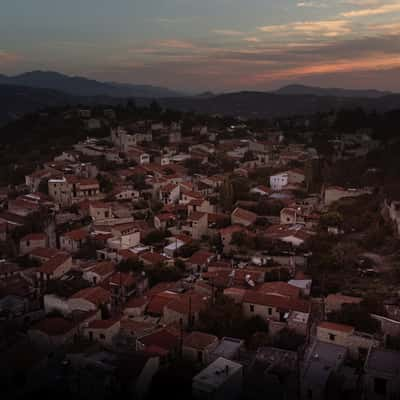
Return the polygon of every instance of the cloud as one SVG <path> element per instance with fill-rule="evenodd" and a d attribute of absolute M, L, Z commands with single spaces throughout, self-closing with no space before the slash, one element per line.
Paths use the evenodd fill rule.
<path fill-rule="evenodd" d="M 22 57 L 16 54 L 0 50 L 0 65 L 11 64 L 18 61 L 22 59 Z"/>
<path fill-rule="evenodd" d="M 163 40 L 155 42 L 154 41 L 154 45 L 157 47 L 165 48 L 178 49 L 191 49 L 195 47 L 196 46 L 192 43 L 187 41 L 173 39 L 169 39 L 167 40 Z"/>
<path fill-rule="evenodd" d="M 217 30 L 213 30 L 212 32 L 219 35 L 228 36 L 239 36 L 244 35 L 244 32 L 242 32 L 237 30 L 221 29 L 215 29 Z"/>
<path fill-rule="evenodd" d="M 381 3 L 381 0 L 342 0 L 341 3 L 355 6 L 361 6 L 365 7 L 368 6 L 372 6 L 377 5 Z"/>
<path fill-rule="evenodd" d="M 302 8 L 325 8 L 329 6 L 326 3 L 322 2 L 322 3 L 311 1 L 303 1 L 297 3 L 297 7 Z"/>
<path fill-rule="evenodd" d="M 260 27 L 258 29 L 263 32 L 270 33 L 281 33 L 285 34 L 302 33 L 309 36 L 314 35 L 329 37 L 332 37 L 346 34 L 351 33 L 351 27 L 349 21 L 341 19 L 342 20 L 331 20 L 313 21 L 297 22 L 281 25 L 272 25 Z"/>
<path fill-rule="evenodd" d="M 243 41 L 251 43 L 260 43 L 261 41 L 261 39 L 256 37 L 247 37 L 243 39 Z"/>
<path fill-rule="evenodd" d="M 385 4 L 378 7 L 361 9 L 362 10 L 354 10 L 346 12 L 341 13 L 342 16 L 347 18 L 366 17 L 370 16 L 386 14 L 394 12 L 399 12 L 400 10 L 400 3 L 394 3 L 392 4 Z"/>

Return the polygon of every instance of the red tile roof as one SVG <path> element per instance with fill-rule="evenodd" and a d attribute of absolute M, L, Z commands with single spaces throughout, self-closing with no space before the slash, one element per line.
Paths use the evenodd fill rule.
<path fill-rule="evenodd" d="M 261 285 L 257 290 L 265 294 L 277 294 L 293 298 L 298 298 L 300 295 L 300 289 L 285 282 L 266 282 Z"/>
<path fill-rule="evenodd" d="M 296 299 L 291 299 L 284 297 L 276 295 L 263 294 L 258 291 L 254 290 L 247 290 L 244 297 L 243 302 L 245 303 L 256 304 L 265 306 L 274 307 L 286 311 L 296 311 L 306 313 L 310 313 L 310 303 L 304 300 Z"/>
<path fill-rule="evenodd" d="M 103 287 L 95 286 L 97 287 L 92 287 L 83 289 L 79 291 L 70 297 L 70 299 L 84 299 L 98 306 L 105 304 L 111 301 L 111 296 L 110 292 L 102 288 Z"/>
<path fill-rule="evenodd" d="M 325 321 L 320 323 L 319 322 L 318 328 L 321 328 L 329 330 L 338 331 L 343 332 L 350 333 L 354 331 L 354 327 L 349 325 L 342 324 Z"/>
<path fill-rule="evenodd" d="M 178 347 L 180 339 L 179 335 L 175 334 L 175 333 L 168 329 L 163 329 L 153 333 L 149 335 L 145 336 L 140 339 L 140 342 L 146 346 L 156 346 L 163 349 L 170 351 L 175 349 Z"/>
<path fill-rule="evenodd" d="M 66 334 L 74 329 L 75 325 L 73 321 L 64 318 L 58 317 L 51 318 L 47 317 L 32 326 L 31 330 L 38 330 L 50 336 L 60 336 Z"/>
<path fill-rule="evenodd" d="M 39 267 L 37 271 L 46 274 L 51 274 L 55 272 L 59 267 L 71 258 L 70 254 L 64 253 L 60 253 L 55 256 L 51 258 Z"/>
<path fill-rule="evenodd" d="M 257 214 L 254 213 L 250 211 L 240 208 L 236 208 L 232 213 L 232 217 L 240 218 L 240 219 L 253 223 L 255 222 L 257 218 Z"/>
<path fill-rule="evenodd" d="M 118 319 L 109 319 L 107 320 L 95 320 L 91 321 L 88 325 L 88 328 L 93 329 L 101 329 L 99 330 L 109 329 L 121 321 Z"/>
<path fill-rule="evenodd" d="M 83 240 L 89 236 L 89 232 L 85 229 L 81 228 L 82 229 L 78 229 L 67 232 L 62 235 L 62 236 L 70 239 L 76 241 Z"/>
<path fill-rule="evenodd" d="M 183 341 L 183 346 L 193 348 L 199 350 L 203 350 L 207 348 L 209 346 L 213 344 L 218 342 L 218 338 L 216 336 L 197 331 L 194 331 L 185 337 Z"/>

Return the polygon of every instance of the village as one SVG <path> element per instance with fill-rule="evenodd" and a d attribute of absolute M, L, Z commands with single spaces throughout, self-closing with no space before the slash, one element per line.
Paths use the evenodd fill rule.
<path fill-rule="evenodd" d="M 352 170 L 353 160 L 366 157 L 382 145 L 366 132 L 337 136 L 329 142 L 331 154 L 324 153 L 313 143 L 313 131 L 293 136 L 293 130 L 279 125 L 257 131 L 239 119 L 217 128 L 205 124 L 187 124 L 180 120 L 120 119 L 114 109 L 106 108 L 98 112 L 89 108 L 64 111 L 61 118 L 79 120 L 86 137 L 33 169 L 18 186 L 0 188 L 0 321 L 1 380 L 4 393 L 16 398 L 43 390 L 70 396 L 106 399 L 116 395 L 138 399 L 153 398 L 167 392 L 178 398 L 219 399 L 397 399 L 400 392 L 400 260 L 398 250 L 400 227 L 400 195 L 379 185 L 381 170 L 369 168 L 361 178 Z M 349 165 L 348 174 L 361 185 L 337 185 L 324 175 L 327 156 L 332 176 L 337 165 Z"/>

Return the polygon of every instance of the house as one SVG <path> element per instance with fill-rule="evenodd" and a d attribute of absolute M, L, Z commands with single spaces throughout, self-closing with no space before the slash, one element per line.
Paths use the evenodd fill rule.
<path fill-rule="evenodd" d="M 171 213 L 160 213 L 162 214 L 155 215 L 154 218 L 154 225 L 156 229 L 160 230 L 164 230 L 164 231 L 173 227 L 176 226 L 177 220 L 177 218 L 175 214 Z"/>
<path fill-rule="evenodd" d="M 269 186 L 261 185 L 257 185 L 259 186 L 253 187 L 250 191 L 250 193 L 262 196 L 269 196 L 269 195 L 271 192 L 271 188 L 267 187 Z"/>
<path fill-rule="evenodd" d="M 39 248 L 43 248 L 47 247 L 47 245 L 48 239 L 46 234 L 44 233 L 33 233 L 25 236 L 20 240 L 20 244 L 19 249 L 21 255 L 25 255 L 29 253 L 33 250 Z"/>
<path fill-rule="evenodd" d="M 208 303 L 208 298 L 194 293 L 192 294 L 186 294 L 167 303 L 164 307 L 164 317 L 163 319 L 165 324 L 181 323 L 184 328 L 193 326 L 199 318 L 199 313 L 207 307 Z"/>
<path fill-rule="evenodd" d="M 115 304 L 120 304 L 118 303 L 124 302 L 136 292 L 138 280 L 136 277 L 131 274 L 127 273 L 119 272 L 115 272 L 108 280 L 108 286 Z"/>
<path fill-rule="evenodd" d="M 50 280 L 57 279 L 61 277 L 73 268 L 72 257 L 67 253 L 62 252 L 58 252 L 55 256 L 46 261 L 38 268 L 36 272 L 36 276 L 39 282 L 43 283 Z"/>
<path fill-rule="evenodd" d="M 112 346 L 113 338 L 120 332 L 120 319 L 116 319 L 100 320 L 96 319 L 91 321 L 84 330 L 84 335 L 91 341 L 96 341 L 103 345 Z"/>
<path fill-rule="evenodd" d="M 281 191 L 284 187 L 288 185 L 289 181 L 289 175 L 286 173 L 279 173 L 281 174 L 271 175 L 270 178 L 270 186 L 273 191 Z"/>
<path fill-rule="evenodd" d="M 332 389 L 329 384 L 335 376 L 338 376 L 346 358 L 347 353 L 347 349 L 343 346 L 335 344 L 316 341 L 307 349 L 301 373 L 300 384 L 300 396 L 301 400 L 326 400 L 328 392 Z"/>
<path fill-rule="evenodd" d="M 204 250 L 199 250 L 192 254 L 192 255 L 188 260 L 186 263 L 187 267 L 193 271 L 194 272 L 200 272 L 205 269 L 211 261 L 215 258 L 215 254 Z"/>
<path fill-rule="evenodd" d="M 208 229 L 208 214 L 200 212 L 193 212 L 187 219 L 185 224 L 182 228 L 183 231 L 188 233 L 192 238 L 196 240 L 200 240 L 203 236 L 207 235 Z"/>
<path fill-rule="evenodd" d="M 183 339 L 183 343 L 182 350 L 183 358 L 194 363 L 207 364 L 210 362 L 210 355 L 217 346 L 219 342 L 218 337 L 201 332 L 194 331 L 189 334 Z"/>
<path fill-rule="evenodd" d="M 303 219 L 299 210 L 295 208 L 283 208 L 280 213 L 280 224 L 283 225 L 291 225 L 299 223 L 304 223 L 304 217 Z"/>
<path fill-rule="evenodd" d="M 342 309 L 343 305 L 348 304 L 358 305 L 364 300 L 360 297 L 347 296 L 340 293 L 335 293 L 337 294 L 329 294 L 325 299 L 325 313 L 328 314 L 332 312 L 339 311 Z"/>
<path fill-rule="evenodd" d="M 128 316 L 126 317 L 131 318 L 137 317 L 143 315 L 145 311 L 149 301 L 149 298 L 146 296 L 143 296 L 139 297 L 133 297 L 127 301 L 125 305 L 123 310 L 124 316 Z"/>
<path fill-rule="evenodd" d="M 162 355 L 166 359 L 175 357 L 179 353 L 181 336 L 181 332 L 176 329 L 166 327 L 166 328 L 159 329 L 156 331 L 138 338 L 138 349 L 145 351 L 158 350 Z"/>
<path fill-rule="evenodd" d="M 202 399 L 223 400 L 227 399 L 234 400 L 239 399 L 242 393 L 243 379 L 243 366 L 240 364 L 230 360 L 229 360 L 222 357 L 218 358 L 194 377 L 192 381 L 192 394 L 195 399 L 204 400 Z"/>
<path fill-rule="evenodd" d="M 222 357 L 226 359 L 233 360 L 239 359 L 241 350 L 244 346 L 244 342 L 242 339 L 230 337 L 223 337 L 219 342 L 216 348 L 212 351 L 211 358 L 214 360 L 220 357 Z"/>
<path fill-rule="evenodd" d="M 82 228 L 67 232 L 60 236 L 60 249 L 66 251 L 70 253 L 74 253 L 78 252 L 87 241 L 90 235 L 87 229 Z"/>
<path fill-rule="evenodd" d="M 68 306 L 71 311 L 79 310 L 80 311 L 91 311 L 100 310 L 103 308 L 110 308 L 111 302 L 111 294 L 109 291 L 98 286 L 86 288 L 79 291 L 71 296 L 68 300 Z"/>
<path fill-rule="evenodd" d="M 269 322 L 270 332 L 272 336 L 283 328 L 288 327 L 294 330 L 301 335 L 306 335 L 309 327 L 310 303 L 304 300 L 290 298 L 279 295 L 265 294 L 255 290 L 247 290 L 243 298 L 242 309 L 246 318 L 250 318 L 256 315 Z"/>
<path fill-rule="evenodd" d="M 317 339 L 322 342 L 333 343 L 346 347 L 348 349 L 351 356 L 356 359 L 365 359 L 370 349 L 379 345 L 378 341 L 374 339 L 373 335 L 365 334 L 367 333 L 356 332 L 353 326 L 342 324 L 325 321 L 319 323 L 317 326 Z"/>
<path fill-rule="evenodd" d="M 345 188 L 337 186 L 328 186 L 323 188 L 322 199 L 325 206 L 329 206 L 335 202 L 345 198 L 353 198 L 372 193 L 369 189 Z"/>
<path fill-rule="evenodd" d="M 99 220 L 105 220 L 111 218 L 112 218 L 112 209 L 111 205 L 106 203 L 101 202 L 97 201 L 99 202 L 90 202 L 89 205 L 89 215 L 95 222 Z"/>
<path fill-rule="evenodd" d="M 400 352 L 383 349 L 372 348 L 369 353 L 364 365 L 363 388 L 363 398 L 366 400 L 388 400 L 398 398 L 400 391 Z"/>
<path fill-rule="evenodd" d="M 225 228 L 220 229 L 219 232 L 223 246 L 229 246 L 235 233 L 240 233 L 245 231 L 244 227 L 240 225 L 232 225 Z"/>
<path fill-rule="evenodd" d="M 141 149 L 139 148 L 130 146 L 127 151 L 126 154 L 127 159 L 131 161 L 135 161 L 138 165 L 142 165 L 149 164 L 150 162 L 150 155 Z"/>
<path fill-rule="evenodd" d="M 85 199 L 92 200 L 97 200 L 101 199 L 99 182 L 95 179 L 91 178 L 79 178 L 75 176 L 68 176 L 58 179 L 49 179 L 48 184 L 48 189 L 50 197 L 58 204 L 62 207 L 68 207 Z"/>
<path fill-rule="evenodd" d="M 73 339 L 77 337 L 79 328 L 78 325 L 71 320 L 60 317 L 47 317 L 31 326 L 28 331 L 28 335 L 31 341 L 41 348 L 52 348 L 61 346 L 73 341 Z"/>
<path fill-rule="evenodd" d="M 83 272 L 83 278 L 89 282 L 94 286 L 102 282 L 112 275 L 115 271 L 115 263 L 107 261 L 102 261 L 104 262 L 99 262 L 91 266 Z"/>
<path fill-rule="evenodd" d="M 35 259 L 42 263 L 43 263 L 49 260 L 58 254 L 59 254 L 59 250 L 51 248 L 45 247 L 41 248 L 37 248 L 32 250 L 29 255 L 31 259 Z"/>
<path fill-rule="evenodd" d="M 277 281 L 278 282 L 267 282 L 260 285 L 257 289 L 260 292 L 269 295 L 281 296 L 290 299 L 296 299 L 300 298 L 300 289 L 296 287 L 289 284 L 289 283 Z"/>
<path fill-rule="evenodd" d="M 238 207 L 233 211 L 231 215 L 231 219 L 232 225 L 236 225 L 234 224 L 241 225 L 247 227 L 252 225 L 256 222 L 257 218 L 257 214 L 256 214 L 252 212 Z"/>
<path fill-rule="evenodd" d="M 164 205 L 173 204 L 178 202 L 180 197 L 180 186 L 172 183 L 168 183 L 160 188 L 159 198 L 160 200 Z"/>
<path fill-rule="evenodd" d="M 167 258 L 163 255 L 159 253 L 152 251 L 147 251 L 140 254 L 139 253 L 139 258 L 145 265 L 152 266 L 158 266 L 166 262 Z"/>

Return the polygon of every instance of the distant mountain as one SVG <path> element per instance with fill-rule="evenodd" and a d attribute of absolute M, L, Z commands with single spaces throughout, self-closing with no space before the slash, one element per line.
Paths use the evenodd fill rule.
<path fill-rule="evenodd" d="M 80 96 L 105 96 L 125 98 L 128 97 L 135 97 L 154 98 L 184 96 L 184 94 L 170 90 L 166 88 L 147 85 L 143 85 L 123 84 L 111 82 L 102 82 L 82 77 L 64 75 L 57 72 L 47 71 L 33 71 L 14 76 L 0 75 L 0 84 L 5 84 L 57 90 L 73 95 Z"/>
<path fill-rule="evenodd" d="M 392 92 L 388 92 L 375 90 L 356 90 L 336 88 L 325 88 L 293 84 L 281 88 L 273 93 L 284 95 L 310 95 L 319 96 L 338 97 L 361 98 L 377 98 L 393 94 Z"/>
<path fill-rule="evenodd" d="M 230 116 L 241 116 L 251 118 L 259 118 L 282 117 L 297 115 L 308 115 L 318 112 L 325 112 L 335 109 L 361 107 L 367 110 L 375 110 L 382 112 L 400 108 L 400 95 L 392 95 L 375 98 L 362 98 L 322 96 L 312 95 L 287 95 L 265 92 L 238 92 L 218 95 L 208 94 L 204 96 L 161 98 L 157 100 L 163 107 L 183 111 L 192 111 L 207 114 L 218 114 Z M 126 103 L 127 97 L 93 96 L 77 96 L 57 90 L 27 87 L 0 83 L 0 124 L 24 114 L 37 111 L 47 107 L 71 105 L 85 105 L 89 106 L 99 104 L 111 106 Z M 142 97 L 135 100 L 140 105 L 147 105 L 151 103 L 151 98 Z"/>
<path fill-rule="evenodd" d="M 185 111 L 192 111 L 202 113 L 261 118 L 278 117 L 296 115 L 309 115 L 318 112 L 326 112 L 333 109 L 362 107 L 369 110 L 386 111 L 394 109 L 400 109 L 400 95 L 392 95 L 376 98 L 362 98 L 322 96 L 312 95 L 284 95 L 266 92 L 239 92 L 233 93 L 223 94 L 205 98 L 199 97 L 162 99 L 157 100 L 165 107 Z"/>

